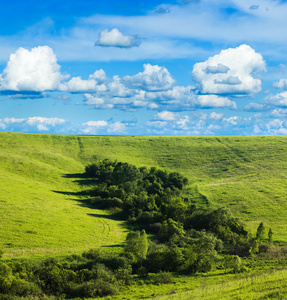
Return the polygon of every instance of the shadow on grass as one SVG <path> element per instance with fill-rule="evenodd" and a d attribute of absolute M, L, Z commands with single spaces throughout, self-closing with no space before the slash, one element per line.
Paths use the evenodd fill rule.
<path fill-rule="evenodd" d="M 89 191 L 85 190 L 79 192 L 63 191 L 59 191 L 53 190 L 54 194 L 55 193 L 61 194 L 74 197 L 73 199 L 69 198 L 69 200 L 72 200 L 78 203 L 79 206 L 87 208 L 92 210 L 96 210 L 95 209 L 109 212 L 109 214 L 86 213 L 87 215 L 92 217 L 111 220 L 116 221 L 124 221 L 120 224 L 124 229 L 129 230 L 131 229 L 131 225 L 126 222 L 124 214 L 120 211 L 113 212 L 112 209 L 104 208 L 99 205 L 91 204 L 90 200 Z M 78 179 L 72 181 L 82 186 L 87 186 L 95 184 L 95 180 L 87 178 L 85 174 L 79 173 L 73 174 L 67 174 L 63 175 L 64 178 L 71 179 Z M 122 245 L 111 245 L 106 247 L 122 247 Z"/>
<path fill-rule="evenodd" d="M 94 217 L 98 218 L 102 218 L 110 220 L 123 221 L 124 219 L 124 215 L 120 212 L 116 213 L 112 213 L 111 215 L 105 215 L 90 213 L 88 213 L 88 215 Z"/>
<path fill-rule="evenodd" d="M 85 185 L 87 186 L 95 184 L 95 179 L 87 178 L 84 173 L 75 173 L 73 174 L 65 174 L 62 176 L 63 178 L 72 179 L 78 179 L 73 181 L 74 182 L 80 185 Z"/>
<path fill-rule="evenodd" d="M 81 197 L 90 195 L 89 194 L 89 192 L 87 191 L 75 192 L 61 191 L 57 191 L 53 190 L 53 192 L 60 194 L 66 195 L 69 196 L 76 196 Z"/>

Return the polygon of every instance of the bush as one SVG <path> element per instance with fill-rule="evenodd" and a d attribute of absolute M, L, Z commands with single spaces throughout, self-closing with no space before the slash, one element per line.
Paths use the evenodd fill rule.
<path fill-rule="evenodd" d="M 81 255 L 85 258 L 92 260 L 98 260 L 100 258 L 101 254 L 101 250 L 98 248 L 94 248 L 96 249 L 91 249 L 86 252 L 85 252 Z"/>
<path fill-rule="evenodd" d="M 226 269 L 232 269 L 230 270 L 234 273 L 238 273 L 242 271 L 242 263 L 241 258 L 237 255 L 233 255 L 225 258 L 224 265 Z"/>
<path fill-rule="evenodd" d="M 174 280 L 172 274 L 168 272 L 161 272 L 153 276 L 153 282 L 156 284 L 167 284 L 174 283 Z"/>
<path fill-rule="evenodd" d="M 98 279 L 98 280 L 89 281 L 79 285 L 75 286 L 71 294 L 72 294 L 73 297 L 88 298 L 102 297 L 111 295 L 115 295 L 119 291 L 117 285 L 113 283 L 107 282 L 106 281 L 102 279 Z"/>

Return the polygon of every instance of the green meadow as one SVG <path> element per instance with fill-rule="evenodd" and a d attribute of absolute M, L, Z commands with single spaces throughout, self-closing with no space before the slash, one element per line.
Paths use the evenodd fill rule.
<path fill-rule="evenodd" d="M 171 284 L 147 284 L 141 281 L 136 282 L 133 286 L 129 287 L 120 294 L 112 297 L 112 299 L 119 300 L 145 299 L 164 300 L 187 300 L 191 299 L 196 300 L 224 300 L 228 299 L 241 300 L 253 300 L 266 299 L 285 300 L 287 295 L 286 282 L 287 270 L 271 270 L 267 271 L 263 271 L 239 274 L 228 274 L 217 272 L 206 274 L 200 274 L 193 276 L 174 276 L 175 283 Z M 103 299 L 111 299 L 111 297 L 106 297 Z"/>
<path fill-rule="evenodd" d="M 275 242 L 287 243 L 287 154 L 287 138 L 276 136 L 248 137 L 143 137 L 93 136 L 73 136 L 0 133 L 0 191 L 1 214 L 0 231 L 0 246 L 4 252 L 4 257 L 21 257 L 55 255 L 64 255 L 70 253 L 78 253 L 91 248 L 102 246 L 112 251 L 117 251 L 117 246 L 124 242 L 127 230 L 125 222 L 112 219 L 107 211 L 88 208 L 77 194 L 87 188 L 81 180 L 80 175 L 86 165 L 99 159 L 108 158 L 130 163 L 140 166 L 153 166 L 179 172 L 188 177 L 190 184 L 187 192 L 197 203 L 214 207 L 227 206 L 234 215 L 241 218 L 253 233 L 261 221 L 273 230 Z"/>
<path fill-rule="evenodd" d="M 267 228 L 272 228 L 275 243 L 287 245 L 287 138 L 278 136 L 244 137 L 164 137 L 76 136 L 0 133 L 0 248 L 3 252 L 3 259 L 8 260 L 12 258 L 41 258 L 79 254 L 92 248 L 101 248 L 116 254 L 125 241 L 129 226 L 126 222 L 115 219 L 111 212 L 92 208 L 87 205 L 83 194 L 89 187 L 89 182 L 82 177 L 86 165 L 101 159 L 107 158 L 133 164 L 139 167 L 143 166 L 160 168 L 181 173 L 189 179 L 189 185 L 185 193 L 190 196 L 196 204 L 215 208 L 224 206 L 230 209 L 235 216 L 243 220 L 249 230 L 254 234 L 260 222 L 264 223 Z M 149 298 L 162 300 L 170 299 L 283 299 L 287 296 L 286 271 L 281 265 L 272 269 L 265 267 L 238 274 L 230 274 L 220 270 L 209 273 L 192 276 L 174 275 L 174 284 L 157 285 L 139 279 L 112 299 L 126 299 Z"/>

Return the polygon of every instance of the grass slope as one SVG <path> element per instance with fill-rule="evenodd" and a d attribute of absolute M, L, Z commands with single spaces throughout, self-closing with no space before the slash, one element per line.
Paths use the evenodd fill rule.
<path fill-rule="evenodd" d="M 210 205 L 229 207 L 236 216 L 241 216 L 253 233 L 261 221 L 272 228 L 275 240 L 287 242 L 287 204 L 286 200 L 287 192 L 286 184 L 287 170 L 287 138 L 283 137 L 128 137 L 92 136 L 70 136 L 0 133 L 0 211 L 1 215 L 0 228 L 0 248 L 4 248 L 5 257 L 56 254 L 63 254 L 82 251 L 96 246 L 116 246 L 124 241 L 126 231 L 124 222 L 115 221 L 104 211 L 93 210 L 84 206 L 75 195 L 83 188 L 78 182 L 78 173 L 83 172 L 85 165 L 96 159 L 111 158 L 141 166 L 154 166 L 180 172 L 189 178 L 191 184 L 189 192 L 197 202 Z"/>
<path fill-rule="evenodd" d="M 141 280 L 136 281 L 134 285 L 123 290 L 120 294 L 113 296 L 114 300 L 150 299 L 157 300 L 187 300 L 191 299 L 196 300 L 225 300 L 229 299 L 240 300 L 252 300 L 267 299 L 282 300 L 286 299 L 287 294 L 286 287 L 286 280 L 287 270 L 280 270 L 258 271 L 254 272 L 238 274 L 228 274 L 217 272 L 206 274 L 198 274 L 194 276 L 175 276 L 175 282 L 171 284 L 146 284 Z M 111 299 L 109 296 L 102 299 Z"/>

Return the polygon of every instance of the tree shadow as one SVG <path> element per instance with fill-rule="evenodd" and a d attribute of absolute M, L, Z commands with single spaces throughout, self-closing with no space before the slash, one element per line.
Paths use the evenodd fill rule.
<path fill-rule="evenodd" d="M 114 213 L 110 215 L 104 215 L 93 213 L 88 213 L 88 215 L 93 217 L 100 218 L 108 219 L 109 220 L 124 221 L 123 218 L 123 214 L 121 213 Z"/>
<path fill-rule="evenodd" d="M 125 230 L 130 230 L 131 225 L 126 222 L 124 214 L 120 211 L 113 212 L 112 209 L 107 208 L 103 208 L 97 205 L 91 203 L 90 192 L 86 190 L 78 191 L 80 192 L 65 191 L 61 191 L 53 190 L 54 193 L 63 194 L 61 195 L 72 196 L 68 199 L 77 202 L 77 205 L 93 210 L 97 210 L 106 211 L 110 214 L 105 214 L 91 213 L 93 212 L 87 213 L 88 216 L 98 218 L 111 220 L 116 221 L 124 221 L 120 224 Z M 95 185 L 96 180 L 87 178 L 84 173 L 76 173 L 72 174 L 64 174 L 63 177 L 69 179 L 77 179 L 72 181 L 82 186 L 86 186 Z M 122 245 L 111 245 L 106 247 L 122 247 Z"/>
<path fill-rule="evenodd" d="M 89 192 L 87 191 L 76 192 L 60 191 L 53 190 L 54 193 L 62 194 L 64 195 L 71 196 L 84 197 L 89 195 Z"/>
<path fill-rule="evenodd" d="M 75 173 L 71 174 L 65 174 L 61 177 L 70 179 L 75 178 L 86 178 L 85 174 L 83 173 Z"/>
<path fill-rule="evenodd" d="M 85 186 L 93 185 L 97 182 L 96 181 L 95 179 L 87 178 L 84 173 L 75 173 L 71 174 L 65 174 L 62 176 L 63 178 L 72 179 L 78 179 L 72 181 L 80 185 L 87 185 Z"/>

